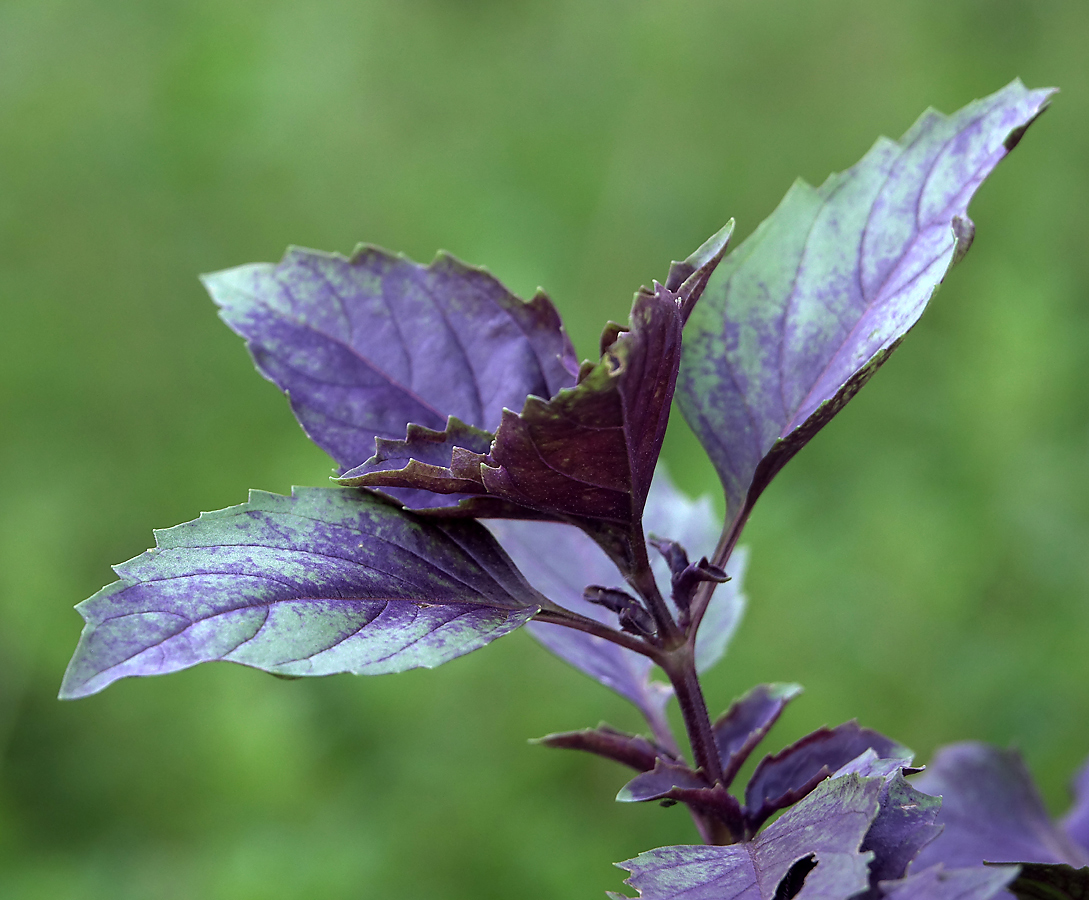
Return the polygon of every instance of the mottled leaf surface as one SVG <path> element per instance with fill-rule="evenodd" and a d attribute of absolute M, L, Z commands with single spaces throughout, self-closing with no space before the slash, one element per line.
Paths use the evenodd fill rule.
<path fill-rule="evenodd" d="M 796 684 L 766 684 L 756 686 L 742 697 L 732 703 L 727 712 L 715 722 L 713 728 L 723 770 L 723 782 L 728 785 L 754 749 L 763 739 L 778 719 L 788 703 L 802 692 L 801 686 Z"/>
<path fill-rule="evenodd" d="M 289 497 L 252 491 L 248 503 L 203 515 L 194 521 L 155 533 L 157 547 L 115 568 L 120 579 L 77 607 L 87 623 L 64 680 L 60 696 L 73 698 L 95 693 L 119 678 L 173 672 L 205 661 L 228 660 L 283 675 L 376 674 L 437 665 L 475 649 L 528 622 L 543 600 L 525 581 L 487 531 L 475 521 L 425 521 L 365 492 L 334 488 L 300 488 Z"/>
<path fill-rule="evenodd" d="M 574 382 L 575 356 L 555 308 L 542 293 L 527 303 L 516 297 L 491 275 L 442 253 L 427 267 L 372 246 L 360 246 L 350 258 L 292 247 L 278 264 L 252 264 L 205 276 L 204 282 L 227 324 L 245 339 L 259 370 L 289 395 L 294 412 L 307 434 L 347 471 L 375 455 L 375 437 L 403 439 L 409 422 L 442 431 L 449 416 L 493 433 L 505 407 L 520 408 L 529 394 L 547 397 Z"/>
<path fill-rule="evenodd" d="M 863 896 L 870 900 L 878 900 L 881 896 L 877 883 L 904 878 L 912 862 L 923 848 L 940 834 L 941 826 L 934 823 L 941 807 L 940 799 L 923 793 L 905 781 L 902 772 L 898 769 L 887 778 L 879 799 L 879 811 L 862 844 L 862 849 L 874 851 L 874 860 L 871 866 L 871 891 Z"/>
<path fill-rule="evenodd" d="M 1008 895 L 1004 889 L 1017 874 L 1017 868 L 1012 866 L 990 867 L 977 866 L 972 868 L 946 869 L 939 864 L 901 880 L 882 882 L 881 887 L 885 900 L 990 900 L 995 897 Z"/>
<path fill-rule="evenodd" d="M 1049 102 L 1052 90 L 1029 91 L 1018 81 L 948 117 L 930 110 L 897 142 L 882 138 L 854 168 L 828 178 L 819 189 L 797 181 L 774 213 L 719 266 L 687 323 L 678 395 L 681 410 L 710 455 L 725 487 L 730 520 L 737 525 L 778 470 L 849 400 L 915 324 L 949 268 L 966 252 L 974 233 L 966 208 L 977 188 Z"/>
<path fill-rule="evenodd" d="M 795 864 L 812 857 L 816 865 L 806 878 L 797 900 L 843 900 L 867 889 L 869 854 L 858 849 L 877 811 L 882 779 L 849 775 L 822 783 L 800 803 L 790 809 L 752 841 L 726 846 L 679 846 L 658 848 L 619 865 L 631 873 L 626 882 L 636 888 L 645 900 L 771 900 L 776 896 L 777 887 Z"/>
<path fill-rule="evenodd" d="M 491 520 L 486 523 L 532 585 L 556 604 L 616 628 L 616 615 L 583 599 L 583 590 L 589 583 L 622 588 L 625 581 L 616 566 L 592 539 L 576 527 L 550 522 Z M 652 665 L 648 658 L 603 639 L 554 624 L 533 621 L 528 631 L 553 653 L 634 703 L 651 723 L 664 724 L 664 706 L 673 692 L 667 684 L 650 680 Z M 712 550 L 721 526 L 708 496 L 693 501 L 675 487 L 663 466 L 657 468 L 643 512 L 646 533 L 678 540 L 702 555 Z M 738 551 L 727 567 L 733 580 L 717 587 L 697 638 L 696 655 L 701 671 L 722 656 L 745 607 L 741 588 L 746 555 Z M 668 564 L 652 562 L 660 590 L 668 597 L 670 576 Z M 652 561 L 658 555 L 650 550 Z"/>
<path fill-rule="evenodd" d="M 924 867 L 940 862 L 951 868 L 979 865 L 984 861 L 1001 862 L 1067 863 L 1079 866 L 1089 863 L 1084 850 L 1073 843 L 1065 833 L 1053 823 L 1019 754 L 975 742 L 965 742 L 942 748 L 923 774 L 915 778 L 914 785 L 925 793 L 942 797 L 942 806 L 936 822 L 945 828 L 939 837 L 922 850 L 915 865 Z"/>
<path fill-rule="evenodd" d="M 1050 864 L 1024 863 L 1018 876 L 1009 887 L 1009 891 L 1019 900 L 1089 900 L 1089 866 L 1077 869 L 1065 864 Z"/>
<path fill-rule="evenodd" d="M 1089 762 L 1086 762 L 1075 778 L 1073 787 L 1075 801 L 1072 809 L 1063 820 L 1062 825 L 1068 836 L 1084 850 L 1089 855 Z"/>
<path fill-rule="evenodd" d="M 819 783 L 829 777 L 843 766 L 870 749 L 881 759 L 897 759 L 910 756 L 909 752 L 897 743 L 875 731 L 860 727 L 854 720 L 833 728 L 822 728 L 808 735 L 777 753 L 765 757 L 757 766 L 746 788 L 746 815 L 750 830 L 755 830 L 773 813 L 790 805 L 808 794 Z"/>

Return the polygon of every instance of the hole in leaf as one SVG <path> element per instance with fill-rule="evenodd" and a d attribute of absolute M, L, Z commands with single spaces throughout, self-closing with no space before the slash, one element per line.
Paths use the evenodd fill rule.
<path fill-rule="evenodd" d="M 805 879 L 810 871 L 817 866 L 815 855 L 811 854 L 793 864 L 777 887 L 773 900 L 789 900 L 797 895 L 803 887 Z"/>

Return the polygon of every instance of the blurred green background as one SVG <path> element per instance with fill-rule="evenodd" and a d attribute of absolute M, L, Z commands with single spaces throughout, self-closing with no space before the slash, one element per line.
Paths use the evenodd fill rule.
<path fill-rule="evenodd" d="M 377 0 L 130 2 L 119 0 L 1 0 L 0 24 L 0 896 L 7 898 L 406 898 L 599 897 L 623 877 L 610 862 L 695 836 L 684 811 L 612 803 L 626 774 L 604 762 L 527 745 L 526 738 L 598 722 L 638 728 L 634 711 L 518 634 L 436 672 L 285 682 L 239 667 L 213 665 L 158 679 L 123 682 L 88 700 L 59 704 L 55 691 L 82 624 L 71 606 L 113 578 L 108 567 L 147 548 L 152 531 L 243 500 L 247 489 L 325 483 L 331 462 L 306 442 L 278 391 L 255 374 L 240 341 L 219 322 L 195 275 L 252 260 L 277 260 L 288 243 L 346 252 L 365 239 L 428 261 L 439 247 L 490 269 L 525 297 L 540 283 L 553 295 L 582 354 L 592 353 L 603 320 L 625 318 L 632 294 L 733 216 L 748 235 L 799 174 L 814 182 L 855 162 L 879 134 L 900 135 L 929 104 L 949 112 L 1021 75 L 1030 86 L 1059 85 L 1064 92 L 974 202 L 978 239 L 904 349 L 768 490 L 751 523 L 750 611 L 728 658 L 706 683 L 713 712 L 758 680 L 797 680 L 808 687 L 768 742 L 773 749 L 816 726 L 856 717 L 928 755 L 939 744 L 971 737 L 1022 747 L 1054 811 L 1065 808 L 1067 777 L 1089 751 L 1089 162 L 1089 5 L 1082 0 L 784 0 L 774 3 L 698 0 Z M 692 493 L 716 490 L 714 474 L 677 418 L 665 454 L 678 481 Z"/>

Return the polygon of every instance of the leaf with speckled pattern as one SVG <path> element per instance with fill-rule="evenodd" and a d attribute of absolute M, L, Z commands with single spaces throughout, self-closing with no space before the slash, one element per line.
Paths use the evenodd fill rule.
<path fill-rule="evenodd" d="M 575 355 L 554 305 L 542 292 L 527 303 L 515 296 L 491 275 L 442 253 L 427 267 L 373 246 L 361 245 L 350 257 L 291 247 L 279 264 L 250 264 L 203 277 L 204 283 L 228 325 L 245 339 L 259 371 L 289 395 L 293 411 L 307 434 L 336 460 L 342 472 L 362 464 L 375 454 L 375 437 L 402 440 L 410 423 L 441 431 L 451 415 L 483 431 L 495 432 L 505 407 L 520 408 L 530 393 L 547 398 L 574 381 Z"/>
<path fill-rule="evenodd" d="M 864 778 L 854 773 L 825 782 L 751 841 L 725 846 L 677 846 L 655 849 L 618 865 L 632 873 L 626 882 L 636 888 L 645 900 L 773 900 L 779 885 L 795 865 L 811 858 L 816 864 L 806 876 L 796 900 L 842 900 L 868 888 L 868 863 L 872 854 L 858 849 L 877 812 L 883 778 Z"/>
<path fill-rule="evenodd" d="M 898 143 L 882 138 L 853 169 L 829 177 L 819 189 L 798 180 L 774 213 L 718 267 L 686 325 L 678 397 L 680 408 L 712 459 L 725 488 L 731 529 L 739 529 L 756 499 L 779 470 L 854 395 L 916 323 L 948 270 L 968 249 L 974 230 L 966 209 L 977 188 L 1049 102 L 1053 90 L 1028 90 L 1017 81 L 949 117 L 928 110 Z"/>
<path fill-rule="evenodd" d="M 378 674 L 437 665 L 478 648 L 526 623 L 543 603 L 485 529 L 474 521 L 422 519 L 365 492 L 336 488 L 299 488 L 289 497 L 254 491 L 246 504 L 206 514 L 191 522 L 156 532 L 157 547 L 115 568 L 121 579 L 77 606 L 87 623 L 62 685 L 61 697 L 74 698 L 96 693 L 119 678 L 177 671 L 205 661 L 228 660 L 283 675 Z"/>

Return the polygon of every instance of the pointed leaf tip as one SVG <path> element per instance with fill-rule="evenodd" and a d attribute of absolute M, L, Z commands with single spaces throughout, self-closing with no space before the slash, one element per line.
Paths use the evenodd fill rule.
<path fill-rule="evenodd" d="M 974 192 L 1050 101 L 1052 90 L 1030 91 L 1018 81 L 948 117 L 928 110 L 898 143 L 882 138 L 853 169 L 830 177 L 819 189 L 797 181 L 773 214 L 720 264 L 685 327 L 685 345 L 677 393 L 680 409 L 712 459 L 725 488 L 731 529 L 736 533 L 756 499 L 785 463 L 850 400 L 916 323 L 951 265 L 967 252 L 974 230 L 966 211 Z"/>
<path fill-rule="evenodd" d="M 376 436 L 401 441 L 409 423 L 441 431 L 449 415 L 489 433 L 498 426 L 504 407 L 519 408 L 528 394 L 549 396 L 574 382 L 575 355 L 554 305 L 540 292 L 528 303 L 515 296 L 487 271 L 467 266 L 448 254 L 439 254 L 428 267 L 370 245 L 361 245 L 350 257 L 291 247 L 280 263 L 247 265 L 201 277 L 227 325 L 245 339 L 259 371 L 289 395 L 292 408 L 307 434 L 336 460 L 343 472 L 374 456 Z"/>
<path fill-rule="evenodd" d="M 59 693 L 65 699 L 94 694 L 120 678 L 178 671 L 204 661 L 228 660 L 282 675 L 377 674 L 438 665 L 477 648 L 529 621 L 544 600 L 527 584 L 487 531 L 476 522 L 421 520 L 374 496 L 345 488 L 296 488 L 290 497 L 254 491 L 248 503 L 202 515 L 196 520 L 156 533 L 157 547 L 115 568 L 120 579 L 77 607 L 87 622 Z"/>

